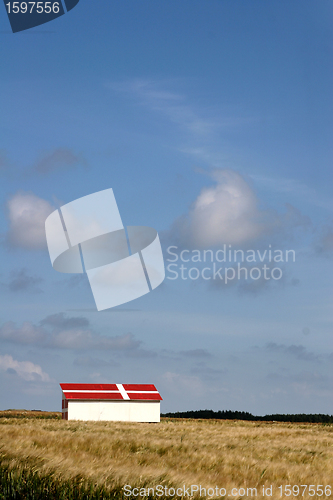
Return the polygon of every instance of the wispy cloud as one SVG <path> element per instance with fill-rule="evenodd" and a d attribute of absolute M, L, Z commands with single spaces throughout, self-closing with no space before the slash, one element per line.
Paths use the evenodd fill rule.
<path fill-rule="evenodd" d="M 79 154 L 74 153 L 71 149 L 67 148 L 58 148 L 45 154 L 35 161 L 30 170 L 32 173 L 43 174 L 48 174 L 60 171 L 65 171 L 74 169 L 81 165 L 82 166 L 87 166 L 86 160 Z"/>
<path fill-rule="evenodd" d="M 116 361 L 112 360 L 107 361 L 103 359 L 94 357 L 87 355 L 89 356 L 80 356 L 74 360 L 73 364 L 76 366 L 87 367 L 114 367 L 121 366 L 119 365 L 121 364 Z"/>
<path fill-rule="evenodd" d="M 215 121 L 208 118 L 204 118 L 189 105 L 185 96 L 165 89 L 166 83 L 157 81 L 137 79 L 136 80 L 118 83 L 108 83 L 107 86 L 113 91 L 125 93 L 135 98 L 142 105 L 144 105 L 151 110 L 160 113 L 183 130 L 198 137 L 201 136 L 205 137 L 213 132 L 217 125 Z"/>
<path fill-rule="evenodd" d="M 164 383 L 168 386 L 169 391 L 175 394 L 179 393 L 182 394 L 185 392 L 190 395 L 198 397 L 205 393 L 206 389 L 205 385 L 202 380 L 198 376 L 194 375 L 189 375 L 177 372 L 168 371 L 163 374 L 162 379 Z"/>
<path fill-rule="evenodd" d="M 50 315 L 43 319 L 40 323 L 42 325 L 46 325 L 50 326 L 54 328 L 63 329 L 84 328 L 89 327 L 90 323 L 88 319 L 84 317 L 68 317 L 63 313 L 55 313 L 57 314 Z"/>
<path fill-rule="evenodd" d="M 293 374 L 289 373 L 285 374 L 279 373 L 270 373 L 266 376 L 266 380 L 269 381 L 271 387 L 271 391 L 278 391 L 282 393 L 288 393 L 302 396 L 308 398 L 312 397 L 316 398 L 320 397 L 331 398 L 332 378 L 322 374 L 317 371 L 303 371 Z"/>
<path fill-rule="evenodd" d="M 188 350 L 180 351 L 180 354 L 186 357 L 191 358 L 210 358 L 213 356 L 205 349 L 191 349 L 193 350 Z"/>
<path fill-rule="evenodd" d="M 2 283 L 3 286 L 11 292 L 16 292 L 27 291 L 40 294 L 41 290 L 38 285 L 43 281 L 41 277 L 29 275 L 26 269 L 22 267 L 22 269 L 15 270 L 11 272 L 10 278 L 8 282 Z"/>
<path fill-rule="evenodd" d="M 313 187 L 306 184 L 298 179 L 277 177 L 270 177 L 259 175 L 251 174 L 249 175 L 258 186 L 272 192 L 288 194 L 294 198 L 297 197 L 304 199 L 313 205 L 326 209 L 333 210 L 333 201 L 324 197 L 316 191 Z"/>
<path fill-rule="evenodd" d="M 320 356 L 312 352 L 310 352 L 302 345 L 290 345 L 278 344 L 271 342 L 266 344 L 266 350 L 270 352 L 277 353 L 286 354 L 294 357 L 299 360 L 308 361 L 320 361 Z"/>
<path fill-rule="evenodd" d="M 191 370 L 191 373 L 198 375 L 202 375 L 201 376 L 204 380 L 211 381 L 219 380 L 220 381 L 222 376 L 226 375 L 229 371 L 227 369 L 215 368 L 209 366 L 204 362 L 199 362 L 201 363 L 197 363 Z"/>
<path fill-rule="evenodd" d="M 261 117 L 247 116 L 218 110 L 216 106 L 206 106 L 198 103 L 198 99 L 194 102 L 184 93 L 171 89 L 178 88 L 184 83 L 180 80 L 160 80 L 136 79 L 127 81 L 106 83 L 106 86 L 111 90 L 128 96 L 139 105 L 144 107 L 149 111 L 164 117 L 166 123 L 172 124 L 177 132 L 178 140 L 177 151 L 194 158 L 196 162 L 204 162 L 206 166 L 218 168 L 225 168 L 228 163 L 230 167 L 230 156 L 226 150 L 225 133 L 243 127 L 249 127 Z M 221 151 L 221 143 L 225 145 Z"/>

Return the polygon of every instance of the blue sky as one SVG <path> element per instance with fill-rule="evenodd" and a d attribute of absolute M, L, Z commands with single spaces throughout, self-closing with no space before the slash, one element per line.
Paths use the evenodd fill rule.
<path fill-rule="evenodd" d="M 247 0 L 139 2 L 100 0 L 81 0 L 71 12 L 51 22 L 25 32 L 12 34 L 4 8 L 0 16 L 1 64 L 0 174 L 1 224 L 0 409 L 15 408 L 59 409 L 60 393 L 59 382 L 155 383 L 163 396 L 162 412 L 205 408 L 241 410 L 256 413 L 332 413 L 333 356 L 331 298 L 333 232 L 332 219 L 332 5 L 328 2 Z M 167 270 L 164 283 L 151 293 L 117 308 L 97 313 L 86 277 L 59 274 L 52 269 L 45 242 L 44 220 L 56 206 L 111 186 L 114 192 L 124 224 L 152 226 L 159 231 L 165 259 L 169 259 L 168 246 L 191 250 L 220 249 L 226 244 L 241 250 L 295 249 L 296 262 L 281 263 L 282 279 L 233 281 L 177 279 Z"/>

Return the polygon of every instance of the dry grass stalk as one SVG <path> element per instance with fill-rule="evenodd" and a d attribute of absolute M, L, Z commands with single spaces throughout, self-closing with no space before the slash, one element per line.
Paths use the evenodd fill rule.
<path fill-rule="evenodd" d="M 273 499 L 280 499 L 279 485 L 333 485 L 333 425 L 232 421 L 164 420 L 159 424 L 144 424 L 121 422 L 70 422 L 53 420 L 17 419 L 1 418 L 0 423 L 0 446 L 3 454 L 11 456 L 13 467 L 27 462 L 43 474 L 55 470 L 55 475 L 65 479 L 80 476 L 110 487 L 120 485 L 155 487 L 159 484 L 179 486 L 201 485 L 205 488 L 218 486 L 226 488 L 229 493 L 233 487 L 256 488 L 260 497 L 263 486 L 273 485 Z M 302 498 L 307 499 L 314 498 L 306 493 Z"/>

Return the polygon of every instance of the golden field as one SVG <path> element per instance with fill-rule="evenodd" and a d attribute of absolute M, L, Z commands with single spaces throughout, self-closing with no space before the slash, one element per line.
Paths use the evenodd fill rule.
<path fill-rule="evenodd" d="M 165 419 L 159 424 L 145 424 L 122 422 L 77 422 L 29 418 L 6 418 L 0 418 L 0 453 L 10 461 L 10 466 L 16 469 L 28 464 L 33 470 L 43 475 L 51 473 L 61 480 L 81 477 L 99 485 L 105 485 L 109 490 L 126 484 L 132 487 L 154 487 L 161 485 L 189 488 L 192 484 L 208 488 L 225 488 L 230 498 L 243 498 L 251 496 L 239 494 L 232 488 L 257 488 L 257 497 L 262 498 L 262 487 L 272 486 L 273 495 L 265 498 L 281 499 L 279 485 L 333 485 L 333 425 L 213 420 Z M 300 493 L 297 498 L 326 498 L 330 496 L 311 495 L 306 488 L 303 497 Z"/>

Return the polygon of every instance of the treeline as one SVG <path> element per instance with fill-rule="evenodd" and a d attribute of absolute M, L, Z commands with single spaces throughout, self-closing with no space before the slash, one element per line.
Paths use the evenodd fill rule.
<path fill-rule="evenodd" d="M 202 410 L 195 410 L 197 411 L 192 411 L 169 413 L 162 414 L 161 417 L 176 418 L 209 419 L 219 419 L 223 420 L 232 419 L 254 421 L 268 421 L 291 422 L 318 423 L 333 423 L 333 415 L 317 414 L 274 414 L 262 416 L 255 416 L 248 412 L 236 411 L 224 411 Z"/>

